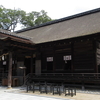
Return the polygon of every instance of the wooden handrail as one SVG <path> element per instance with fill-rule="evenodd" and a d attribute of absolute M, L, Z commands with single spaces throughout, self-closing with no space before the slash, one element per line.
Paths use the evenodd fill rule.
<path fill-rule="evenodd" d="M 32 75 L 37 76 L 47 75 L 45 76 L 52 75 L 52 76 L 59 75 L 63 76 L 66 75 L 72 75 L 70 76 L 79 75 L 83 76 L 88 75 L 94 75 L 95 76 L 100 75 L 100 73 L 42 73 L 38 75 L 37 75 L 33 73 L 29 73 L 27 76 L 31 75 L 30 76 Z"/>
<path fill-rule="evenodd" d="M 53 77 L 58 76 L 63 76 L 61 77 L 67 76 L 71 77 L 75 78 L 73 77 L 84 78 L 100 78 L 100 73 L 43 73 L 40 75 L 35 75 L 34 73 L 30 73 L 25 77 L 28 78 L 40 77 L 45 76 L 55 76 Z"/>
<path fill-rule="evenodd" d="M 57 82 L 69 82 L 67 81 L 71 82 L 75 82 L 73 81 L 78 82 L 78 81 L 81 82 L 87 82 L 87 83 L 91 82 L 89 83 L 94 82 L 100 82 L 100 73 L 41 73 L 41 75 L 36 75 L 33 73 L 29 73 L 26 77 L 25 83 L 23 84 L 27 84 L 27 82 L 42 81 Z"/>

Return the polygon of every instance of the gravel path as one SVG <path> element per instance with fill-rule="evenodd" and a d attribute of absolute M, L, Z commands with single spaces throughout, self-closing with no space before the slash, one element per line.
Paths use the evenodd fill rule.
<path fill-rule="evenodd" d="M 83 90 L 83 91 L 79 89 L 75 90 L 77 91 L 76 96 L 70 97 L 71 96 L 66 96 L 62 95 L 60 96 L 57 94 L 55 95 L 42 93 L 41 95 L 39 92 L 32 93 L 34 92 L 30 91 L 27 93 L 26 92 L 26 88 L 24 87 L 19 87 L 11 89 L 10 90 L 5 87 L 0 87 L 0 100 L 8 100 L 9 98 L 10 100 L 22 100 L 18 99 L 10 99 L 10 98 L 10 97 L 14 98 L 12 97 L 16 98 L 14 97 L 20 98 L 18 97 L 22 98 L 26 98 L 24 99 L 22 99 L 23 100 L 30 100 L 27 98 L 30 98 L 32 100 L 32 97 L 36 98 L 33 100 L 100 100 L 100 90 Z M 8 96 L 8 99 L 5 99 L 3 99 L 3 96 L 6 98 Z M 6 97 L 5 96 L 4 95 L 6 95 Z"/>

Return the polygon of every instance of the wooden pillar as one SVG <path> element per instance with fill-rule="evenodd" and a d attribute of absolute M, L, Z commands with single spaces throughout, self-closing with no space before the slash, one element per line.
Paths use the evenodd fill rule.
<path fill-rule="evenodd" d="M 39 52 L 37 52 L 36 57 L 35 66 L 36 64 L 35 69 L 35 74 L 37 75 L 41 75 L 41 53 Z"/>
<path fill-rule="evenodd" d="M 95 49 L 97 49 L 96 45 L 96 41 L 94 39 L 93 41 L 93 49 L 94 61 L 94 67 L 95 73 L 98 73 L 98 69 L 97 62 L 97 52 L 96 54 L 97 50 Z"/>
<path fill-rule="evenodd" d="M 72 55 L 71 59 L 72 57 L 71 62 L 71 71 L 73 74 L 74 68 L 74 43 L 72 41 L 71 46 L 71 57 Z"/>
<path fill-rule="evenodd" d="M 56 65 L 56 61 L 55 63 L 56 59 L 56 53 L 55 55 L 56 51 L 55 53 L 55 47 L 53 47 L 53 73 L 55 73 Z"/>
<path fill-rule="evenodd" d="M 10 50 L 9 55 L 9 60 L 8 73 L 8 89 L 12 88 L 11 87 L 12 81 L 12 52 Z"/>
<path fill-rule="evenodd" d="M 30 72 L 33 73 L 33 53 L 31 56 L 31 65 Z"/>

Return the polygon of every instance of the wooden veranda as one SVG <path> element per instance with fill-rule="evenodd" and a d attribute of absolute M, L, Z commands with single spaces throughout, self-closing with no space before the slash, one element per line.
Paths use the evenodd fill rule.
<path fill-rule="evenodd" d="M 40 75 L 36 75 L 32 73 L 29 73 L 26 77 L 24 85 L 25 84 L 32 82 L 30 83 L 33 84 L 35 82 L 42 83 L 40 82 L 52 83 L 56 83 L 56 84 L 58 83 L 65 84 L 69 87 L 74 87 L 72 86 L 77 87 L 99 87 L 100 83 L 100 73 L 64 73 L 66 74 L 62 73 L 43 73 Z"/>

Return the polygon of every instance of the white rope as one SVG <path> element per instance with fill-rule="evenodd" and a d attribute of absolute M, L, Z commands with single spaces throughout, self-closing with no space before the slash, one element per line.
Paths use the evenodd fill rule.
<path fill-rule="evenodd" d="M 5 53 L 7 54 L 2 54 L 0 57 L 4 57 L 2 56 L 7 55 L 10 53 Z"/>

